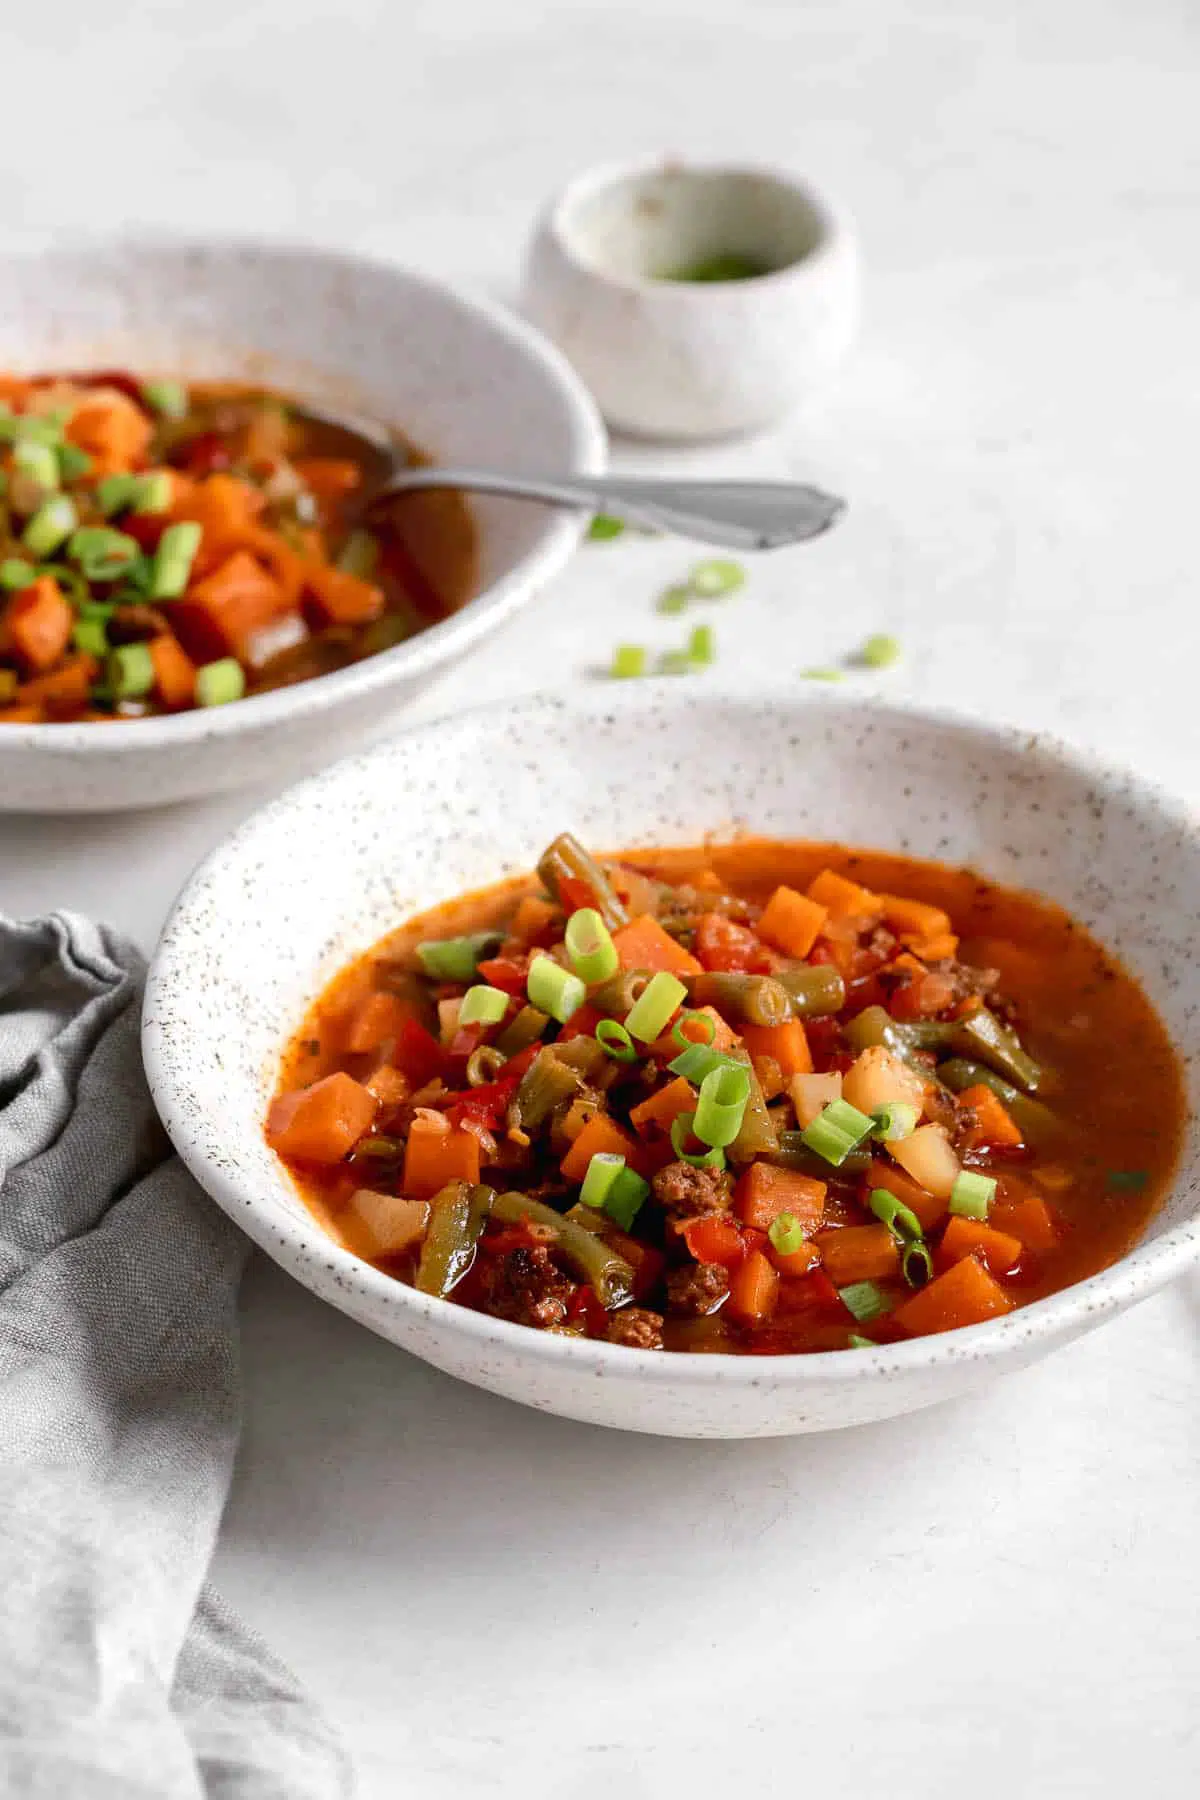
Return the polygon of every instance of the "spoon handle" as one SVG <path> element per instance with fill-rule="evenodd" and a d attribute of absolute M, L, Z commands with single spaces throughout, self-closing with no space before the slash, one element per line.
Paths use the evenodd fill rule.
<path fill-rule="evenodd" d="M 827 530 L 844 511 L 846 502 L 809 485 L 783 481 L 752 481 L 594 476 L 549 477 L 505 474 L 493 471 L 420 467 L 397 472 L 375 498 L 419 489 L 452 488 L 602 510 L 630 522 L 738 550 L 770 549 L 809 539 Z"/>

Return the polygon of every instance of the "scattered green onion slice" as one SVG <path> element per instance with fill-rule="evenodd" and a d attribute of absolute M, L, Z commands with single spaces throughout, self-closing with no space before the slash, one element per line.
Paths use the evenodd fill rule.
<path fill-rule="evenodd" d="M 658 599 L 657 610 L 661 615 L 674 616 L 684 612 L 693 598 L 692 590 L 687 585 L 673 585 L 665 590 Z"/>
<path fill-rule="evenodd" d="M 494 930 L 440 940 L 429 940 L 416 945 L 416 955 L 425 973 L 436 980 L 469 983 L 475 975 L 479 961 L 497 948 L 502 940 L 502 935 Z"/>
<path fill-rule="evenodd" d="M 12 450 L 13 465 L 43 489 L 49 491 L 56 490 L 60 484 L 60 465 L 55 449 L 50 445 L 28 440 L 18 440 Z"/>
<path fill-rule="evenodd" d="M 686 651 L 667 651 L 658 658 L 657 672 L 664 675 L 685 675 L 693 672 L 695 666 Z"/>
<path fill-rule="evenodd" d="M 952 1214 L 976 1220 L 985 1221 L 997 1187 L 997 1179 L 964 1169 L 954 1180 L 948 1203 L 948 1209 Z"/>
<path fill-rule="evenodd" d="M 1137 1192 L 1144 1188 L 1149 1178 L 1147 1170 L 1110 1170 L 1106 1178 L 1106 1188 L 1112 1192 Z M 0 568 L 0 579 L 3 579 L 3 572 Z"/>
<path fill-rule="evenodd" d="M 180 420 L 187 415 L 189 403 L 187 390 L 181 382 L 170 380 L 160 380 L 143 383 L 141 387 L 141 397 L 147 407 L 161 417 L 174 421 Z"/>
<path fill-rule="evenodd" d="M 868 1205 L 873 1214 L 901 1241 L 916 1241 L 923 1238 L 923 1227 L 917 1215 L 886 1189 L 875 1189 L 868 1195 Z"/>
<path fill-rule="evenodd" d="M 620 1173 L 626 1166 L 624 1156 L 620 1154 L 600 1152 L 592 1155 L 589 1161 L 580 1191 L 580 1199 L 584 1204 L 597 1209 L 603 1209 L 609 1192 Z"/>
<path fill-rule="evenodd" d="M 110 649 L 104 622 L 98 618 L 82 617 L 75 621 L 72 633 L 72 639 L 75 649 L 102 660 L 108 656 Z"/>
<path fill-rule="evenodd" d="M 141 553 L 136 539 L 105 527 L 81 527 L 73 532 L 66 547 L 66 555 L 77 564 L 88 581 L 111 580 L 122 574 Z"/>
<path fill-rule="evenodd" d="M 872 1117 L 874 1124 L 872 1135 L 878 1140 L 884 1142 L 899 1141 L 911 1135 L 916 1128 L 920 1115 L 919 1110 L 911 1104 L 902 1102 L 891 1102 L 873 1110 Z"/>
<path fill-rule="evenodd" d="M 695 1116 L 694 1133 L 703 1142 L 717 1148 L 723 1148 L 734 1141 L 741 1129 L 750 1091 L 750 1078 L 747 1069 L 741 1063 L 731 1062 L 723 1066 L 712 1069 L 701 1082 Z"/>
<path fill-rule="evenodd" d="M 88 453 L 78 446 L 67 440 L 56 446 L 56 453 L 59 469 L 60 479 L 67 482 L 76 480 L 89 473 L 92 467 L 93 459 Z"/>
<path fill-rule="evenodd" d="M 574 972 L 589 986 L 605 981 L 615 974 L 619 966 L 619 956 L 610 934 L 599 912 L 592 908 L 580 908 L 571 914 L 565 928 L 565 944 Z"/>
<path fill-rule="evenodd" d="M 0 442 L 15 443 L 33 443 L 54 447 L 61 441 L 67 415 L 61 412 L 45 415 L 29 414 L 15 415 L 6 410 L 0 413 Z"/>
<path fill-rule="evenodd" d="M 738 1060 L 707 1046 L 697 1044 L 691 1046 L 668 1064 L 669 1072 L 683 1077 L 698 1088 L 712 1072 L 728 1067 L 739 1068 L 745 1067 Z"/>
<path fill-rule="evenodd" d="M 697 564 L 690 572 L 689 583 L 692 593 L 703 598 L 714 598 L 723 596 L 735 591 L 743 585 L 746 579 L 744 567 L 733 560 L 714 559 Z"/>
<path fill-rule="evenodd" d="M 649 1193 L 649 1184 L 633 1170 L 624 1167 L 610 1188 L 606 1200 L 605 1209 L 609 1216 L 624 1230 L 630 1230 L 636 1217 Z"/>
<path fill-rule="evenodd" d="M 604 541 L 613 539 L 623 534 L 626 528 L 623 520 L 609 515 L 597 514 L 592 519 L 588 529 L 588 538 L 593 541 Z"/>
<path fill-rule="evenodd" d="M 844 672 L 834 667 L 813 666 L 799 671 L 802 679 L 832 683 L 841 682 L 844 678 Z"/>
<path fill-rule="evenodd" d="M 241 699 L 245 693 L 245 674 L 239 662 L 234 658 L 230 657 L 216 660 L 197 669 L 195 684 L 195 698 L 198 706 L 209 707 L 227 704 Z"/>
<path fill-rule="evenodd" d="M 889 1309 L 889 1302 L 875 1281 L 865 1280 L 840 1289 L 840 1297 L 858 1323 L 867 1323 L 887 1313 Z"/>
<path fill-rule="evenodd" d="M 672 1039 L 684 1050 L 695 1047 L 709 1047 L 714 1043 L 717 1029 L 716 1020 L 708 1013 L 698 1010 L 689 1010 L 683 1012 L 672 1028 Z M 692 1036 L 689 1027 L 697 1024 L 703 1028 L 705 1035 L 700 1038 Z"/>
<path fill-rule="evenodd" d="M 819 1115 L 801 1134 L 806 1145 L 836 1168 L 871 1132 L 873 1120 L 843 1100 L 839 1099 L 827 1104 Z"/>
<path fill-rule="evenodd" d="M 715 659 L 715 640 L 711 626 L 704 624 L 695 627 L 690 635 L 687 651 L 690 660 L 698 666 L 707 666 L 712 664 Z"/>
<path fill-rule="evenodd" d="M 603 1018 L 596 1026 L 595 1035 L 601 1046 L 610 1057 L 619 1062 L 632 1062 L 637 1060 L 638 1052 L 624 1026 L 617 1021 Z"/>
<path fill-rule="evenodd" d="M 37 576 L 37 569 L 30 563 L 18 558 L 7 558 L 0 562 L 0 586 L 10 590 L 19 590 L 31 585 Z"/>
<path fill-rule="evenodd" d="M 356 528 L 350 532 L 337 557 L 337 568 L 361 579 L 368 580 L 373 577 L 378 566 L 380 553 L 379 541 L 374 533 L 362 528 Z"/>
<path fill-rule="evenodd" d="M 106 476 L 96 486 L 95 497 L 103 513 L 108 517 L 131 506 L 137 498 L 140 478 L 127 472 Z"/>
<path fill-rule="evenodd" d="M 110 652 L 106 666 L 107 682 L 117 700 L 138 699 L 151 691 L 155 681 L 154 665 L 148 645 L 144 643 L 133 643 L 115 648 Z"/>
<path fill-rule="evenodd" d="M 647 653 L 643 646 L 631 644 L 624 644 L 617 647 L 613 654 L 609 672 L 610 676 L 615 679 L 634 679 L 642 676 L 646 673 Z"/>
<path fill-rule="evenodd" d="M 863 665 L 873 668 L 884 668 L 894 665 L 900 658 L 902 653 L 900 644 L 895 637 L 885 634 L 874 634 L 866 640 L 860 651 L 858 659 Z"/>
<path fill-rule="evenodd" d="M 160 538 L 154 558 L 150 592 L 152 597 L 158 599 L 177 598 L 183 594 L 188 582 L 192 564 L 201 542 L 202 527 L 191 520 L 169 525 Z"/>
<path fill-rule="evenodd" d="M 875 1348 L 879 1346 L 874 1339 L 857 1333 L 850 1333 L 848 1340 L 849 1347 L 857 1349 Z"/>
<path fill-rule="evenodd" d="M 508 1010 L 510 996 L 504 991 L 485 984 L 470 986 L 463 997 L 458 1017 L 459 1026 L 465 1026 L 478 1023 L 492 1025 L 503 1019 Z"/>
<path fill-rule="evenodd" d="M 695 1135 L 694 1129 L 695 1115 L 691 1112 L 684 1112 L 677 1115 L 670 1128 L 670 1141 L 675 1157 L 694 1166 L 723 1169 L 725 1165 L 724 1150 L 713 1146 L 703 1153 L 690 1152 L 685 1148 L 687 1137 Z"/>
<path fill-rule="evenodd" d="M 170 473 L 165 470 L 159 470 L 134 478 L 136 485 L 133 491 L 133 510 L 140 515 L 160 514 L 170 509 L 172 494 L 172 483 Z"/>
<path fill-rule="evenodd" d="M 931 1280 L 933 1273 L 933 1263 L 931 1253 L 924 1241 L 907 1244 L 902 1254 L 902 1272 L 904 1280 L 910 1287 L 917 1288 L 923 1287 Z"/>
<path fill-rule="evenodd" d="M 564 969 L 547 954 L 539 954 L 532 959 L 527 972 L 526 989 L 530 1004 L 564 1025 L 586 1000 L 586 984 L 577 976 Z"/>
<path fill-rule="evenodd" d="M 26 524 L 21 541 L 32 554 L 40 558 L 48 557 L 68 538 L 78 525 L 78 514 L 70 497 L 58 493 L 43 502 Z"/>
<path fill-rule="evenodd" d="M 644 1043 L 652 1042 L 662 1035 L 673 1015 L 687 998 L 687 989 L 679 979 L 667 971 L 658 971 L 652 977 L 632 1007 L 624 1022 L 631 1036 Z"/>
<path fill-rule="evenodd" d="M 802 1225 L 792 1212 L 781 1212 L 769 1225 L 767 1235 L 774 1249 L 781 1255 L 788 1256 L 794 1254 L 801 1249 L 805 1241 L 805 1233 Z"/>

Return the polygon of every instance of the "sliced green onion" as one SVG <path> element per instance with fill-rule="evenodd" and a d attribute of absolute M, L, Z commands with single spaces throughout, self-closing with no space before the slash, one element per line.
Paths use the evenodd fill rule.
<path fill-rule="evenodd" d="M 692 673 L 695 666 L 686 651 L 670 651 L 662 654 L 658 659 L 657 672 L 664 675 L 684 675 Z"/>
<path fill-rule="evenodd" d="M 901 1241 L 917 1241 L 923 1238 L 923 1227 L 917 1215 L 886 1189 L 874 1189 L 868 1195 L 868 1205 L 873 1214 Z"/>
<path fill-rule="evenodd" d="M 685 611 L 693 598 L 692 590 L 687 585 L 675 585 L 665 590 L 659 598 L 657 605 L 658 612 L 664 615 L 673 616 Z"/>
<path fill-rule="evenodd" d="M 623 534 L 626 528 L 623 520 L 605 514 L 597 514 L 592 519 L 588 529 L 588 538 L 593 541 L 604 541 L 613 539 Z"/>
<path fill-rule="evenodd" d="M 32 584 L 37 577 L 37 570 L 33 565 L 21 559 L 7 558 L 0 562 L 0 586 L 10 590 L 20 590 Z"/>
<path fill-rule="evenodd" d="M 878 1140 L 884 1142 L 899 1141 L 911 1135 L 916 1128 L 920 1115 L 918 1108 L 908 1103 L 892 1102 L 872 1110 L 874 1125 L 872 1135 Z"/>
<path fill-rule="evenodd" d="M 604 1019 L 597 1024 L 595 1034 L 597 1040 L 608 1056 L 619 1062 L 632 1062 L 637 1060 L 638 1052 L 624 1026 L 618 1022 L 610 1019 Z"/>
<path fill-rule="evenodd" d="M 133 510 L 140 515 L 154 515 L 166 512 L 170 508 L 172 497 L 172 479 L 167 470 L 158 470 L 135 478 L 136 485 L 132 494 Z"/>
<path fill-rule="evenodd" d="M 58 494 L 44 501 L 26 524 L 21 541 L 30 552 L 40 558 L 48 557 L 68 538 L 78 525 L 78 514 L 72 500 L 64 494 Z"/>
<path fill-rule="evenodd" d="M 56 446 L 56 453 L 59 469 L 60 479 L 67 482 L 76 480 L 89 473 L 92 467 L 93 459 L 88 453 L 78 446 L 67 440 Z"/>
<path fill-rule="evenodd" d="M 629 1012 L 624 1022 L 631 1036 L 646 1044 L 652 1042 L 662 1035 L 673 1015 L 687 998 L 687 989 L 677 977 L 666 971 L 658 971 L 651 978 Z"/>
<path fill-rule="evenodd" d="M 867 1323 L 889 1312 L 889 1300 L 874 1281 L 867 1280 L 852 1284 L 839 1290 L 840 1297 L 858 1323 Z"/>
<path fill-rule="evenodd" d="M 61 411 L 46 415 L 30 414 L 15 415 L 7 411 L 0 413 L 0 442 L 17 443 L 33 443 L 53 447 L 61 441 L 67 415 Z"/>
<path fill-rule="evenodd" d="M 39 566 L 37 573 L 51 576 L 74 606 L 82 612 L 84 608 L 93 606 L 91 591 L 85 578 L 79 571 L 63 563 L 47 563 Z M 111 608 L 105 617 L 111 616 Z"/>
<path fill-rule="evenodd" d="M 140 554 L 140 546 L 134 538 L 105 527 L 81 527 L 73 532 L 66 547 L 66 555 L 79 566 L 86 578 L 91 581 L 112 580 L 126 571 L 128 567 Z"/>
<path fill-rule="evenodd" d="M 110 652 L 106 666 L 107 682 L 117 700 L 140 698 L 151 691 L 155 682 L 154 666 L 149 647 L 144 643 L 133 643 L 115 648 Z"/>
<path fill-rule="evenodd" d="M 13 448 L 12 457 L 14 466 L 45 490 L 50 491 L 56 490 L 60 484 L 60 465 L 54 448 L 49 445 L 20 439 Z"/>
<path fill-rule="evenodd" d="M 108 656 L 110 649 L 104 622 L 95 618 L 79 618 L 74 625 L 72 633 L 72 640 L 76 649 L 102 660 Z"/>
<path fill-rule="evenodd" d="M 630 1230 L 636 1217 L 649 1193 L 649 1184 L 633 1170 L 624 1167 L 608 1191 L 604 1210 L 623 1230 Z"/>
<path fill-rule="evenodd" d="M 849 1348 L 862 1349 L 879 1347 L 875 1339 L 856 1333 L 850 1333 L 848 1339 Z"/>
<path fill-rule="evenodd" d="M 493 1024 L 503 1019 L 508 1010 L 510 996 L 504 991 L 485 984 L 470 986 L 462 1000 L 458 1017 L 459 1026 L 465 1026 L 476 1023 Z"/>
<path fill-rule="evenodd" d="M 146 406 L 161 417 L 174 421 L 183 420 L 189 409 L 189 400 L 187 390 L 181 382 L 170 380 L 160 380 L 142 383 L 140 390 L 141 397 Z"/>
<path fill-rule="evenodd" d="M 687 653 L 691 661 L 698 666 L 707 666 L 712 664 L 715 659 L 715 641 L 712 627 L 706 624 L 694 627 L 688 642 Z"/>
<path fill-rule="evenodd" d="M 873 1120 L 843 1100 L 839 1099 L 827 1104 L 815 1120 L 800 1135 L 808 1147 L 836 1167 L 871 1133 Z"/>
<path fill-rule="evenodd" d="M 546 954 L 539 954 L 532 959 L 527 972 L 526 989 L 530 1003 L 562 1024 L 566 1023 L 586 1000 L 586 984 L 577 976 L 564 969 Z"/>
<path fill-rule="evenodd" d="M 948 1210 L 953 1214 L 982 1221 L 987 1219 L 989 1208 L 997 1187 L 997 1179 L 964 1169 L 955 1179 L 948 1199 Z"/>
<path fill-rule="evenodd" d="M 183 594 L 189 578 L 192 564 L 201 542 L 202 527 L 191 520 L 170 525 L 162 534 L 154 558 L 150 592 L 155 599 L 176 598 Z"/>
<path fill-rule="evenodd" d="M 367 580 L 374 576 L 378 566 L 380 554 L 379 540 L 374 533 L 362 528 L 356 528 L 350 532 L 337 557 L 337 567 L 343 571 L 361 579 Z"/>
<path fill-rule="evenodd" d="M 647 653 L 642 645 L 625 644 L 617 647 L 613 654 L 609 672 L 611 679 L 632 679 L 641 677 L 646 673 Z"/>
<path fill-rule="evenodd" d="M 475 975 L 479 961 L 493 952 L 502 941 L 502 934 L 494 930 L 440 940 L 431 940 L 417 944 L 415 953 L 425 973 L 435 980 L 469 983 Z"/>
<path fill-rule="evenodd" d="M 933 1276 L 933 1263 L 931 1253 L 924 1241 L 907 1244 L 902 1254 L 902 1272 L 904 1280 L 910 1287 L 919 1288 L 927 1284 Z"/>
<path fill-rule="evenodd" d="M 805 1233 L 802 1225 L 792 1212 L 782 1212 L 773 1219 L 768 1227 L 767 1235 L 774 1249 L 781 1255 L 792 1255 L 801 1249 L 805 1241 Z"/>
<path fill-rule="evenodd" d="M 1147 1170 L 1110 1170 L 1106 1177 L 1106 1187 L 1111 1192 L 1137 1192 L 1144 1188 L 1149 1178 Z M 2 579 L 2 570 L 0 570 L 0 579 Z"/>
<path fill-rule="evenodd" d="M 844 672 L 834 667 L 827 667 L 815 666 L 802 669 L 800 673 L 802 679 L 832 683 L 841 682 L 844 678 Z"/>
<path fill-rule="evenodd" d="M 694 1136 L 695 1115 L 691 1112 L 684 1112 L 676 1115 L 670 1129 L 670 1140 L 673 1152 L 677 1158 L 694 1166 L 724 1169 L 725 1157 L 723 1149 L 714 1146 L 703 1153 L 690 1152 L 685 1147 L 688 1136 Z"/>
<path fill-rule="evenodd" d="M 597 1209 L 603 1209 L 610 1190 L 622 1170 L 626 1167 L 625 1158 L 622 1154 L 599 1152 L 593 1154 L 589 1161 L 581 1188 L 579 1197 L 584 1204 Z"/>
<path fill-rule="evenodd" d="M 746 577 L 744 568 L 738 563 L 731 560 L 714 559 L 697 564 L 690 572 L 689 585 L 693 594 L 703 598 L 714 598 L 726 595 L 738 589 L 744 584 Z"/>
<path fill-rule="evenodd" d="M 672 1027 L 672 1039 L 684 1050 L 694 1047 L 709 1047 L 714 1043 L 717 1029 L 716 1021 L 711 1014 L 698 1010 L 684 1011 Z M 706 1034 L 701 1038 L 692 1037 L 688 1028 L 693 1025 L 700 1025 Z"/>
<path fill-rule="evenodd" d="M 565 945 L 575 973 L 589 986 L 608 980 L 619 969 L 619 956 L 611 936 L 598 911 L 592 908 L 580 908 L 571 914 L 565 928 Z"/>
<path fill-rule="evenodd" d="M 863 665 L 873 668 L 884 668 L 892 665 L 899 661 L 902 653 L 900 644 L 896 638 L 885 634 L 874 634 L 867 639 L 860 650 L 858 659 Z"/>
<path fill-rule="evenodd" d="M 197 669 L 194 689 L 196 704 L 201 707 L 210 707 L 228 704 L 244 697 L 246 689 L 244 669 L 235 658 L 230 657 L 216 660 Z"/>
<path fill-rule="evenodd" d="M 735 1059 L 708 1046 L 696 1044 L 690 1046 L 668 1064 L 670 1072 L 683 1077 L 697 1087 L 713 1072 L 726 1067 L 743 1068 L 742 1064 Z"/>
<path fill-rule="evenodd" d="M 140 478 L 127 472 L 106 476 L 96 486 L 95 497 L 104 515 L 108 517 L 133 505 L 138 495 Z"/>
<path fill-rule="evenodd" d="M 703 1142 L 713 1147 L 724 1148 L 736 1138 L 741 1128 L 750 1092 L 750 1077 L 745 1067 L 739 1063 L 732 1063 L 712 1070 L 702 1080 L 695 1115 L 694 1134 Z"/>

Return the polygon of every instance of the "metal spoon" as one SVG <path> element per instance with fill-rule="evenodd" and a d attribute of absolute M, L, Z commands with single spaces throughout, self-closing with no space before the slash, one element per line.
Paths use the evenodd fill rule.
<path fill-rule="evenodd" d="M 736 550 L 772 549 L 816 537 L 833 525 L 845 510 L 846 501 L 814 487 L 796 482 L 626 477 L 619 475 L 542 476 L 411 464 L 407 450 L 378 422 L 306 405 L 294 408 L 298 416 L 341 436 L 359 461 L 372 470 L 360 495 L 364 511 L 386 498 L 423 489 L 460 489 L 602 511 L 630 522 Z"/>

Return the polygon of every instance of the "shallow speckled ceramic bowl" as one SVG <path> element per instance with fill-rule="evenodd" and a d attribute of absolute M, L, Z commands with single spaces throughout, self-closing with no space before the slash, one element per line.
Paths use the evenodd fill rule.
<path fill-rule="evenodd" d="M 905 713 L 838 697 L 718 699 L 683 686 L 648 683 L 474 714 L 414 732 L 303 784 L 250 820 L 199 869 L 175 907 L 153 962 L 145 1007 L 144 1048 L 152 1089 L 166 1125 L 187 1164 L 233 1218 L 299 1281 L 393 1342 L 474 1383 L 546 1410 L 607 1425 L 680 1436 L 731 1437 L 794 1433 L 845 1426 L 919 1408 L 1028 1363 L 1133 1303 L 1200 1259 L 1200 1141 L 1193 1125 L 1170 1199 L 1146 1240 L 1111 1270 L 996 1322 L 879 1350 L 778 1358 L 666 1355 L 543 1335 L 423 1296 L 338 1250 L 314 1225 L 261 1133 L 282 1047 L 317 991 L 343 963 L 418 909 L 532 864 L 548 839 L 568 826 L 597 847 L 691 841 L 744 828 L 776 836 L 829 838 L 976 865 L 1000 880 L 1049 893 L 1096 931 L 1144 981 L 1186 1063 L 1190 1089 L 1200 1062 L 1200 973 L 1194 953 L 1195 897 L 1200 890 L 1200 829 L 1184 809 L 1136 778 L 1094 766 L 1058 744 L 934 714 Z"/>
<path fill-rule="evenodd" d="M 606 457 L 604 431 L 593 403 L 562 357 L 529 326 L 493 307 L 400 268 L 308 248 L 267 247 L 216 241 L 190 245 L 106 245 L 0 254 L 0 369 L 127 367 L 207 378 L 253 379 L 395 422 L 436 459 L 511 470 L 601 471 Z M 465 608 L 407 643 L 337 673 L 226 707 L 159 719 L 92 725 L 0 726 L 0 810 L 61 812 L 148 806 L 300 772 L 395 727 L 403 702 L 512 615 L 568 559 L 585 523 L 581 514 L 497 499 L 471 499 L 481 545 L 478 594 Z"/>

